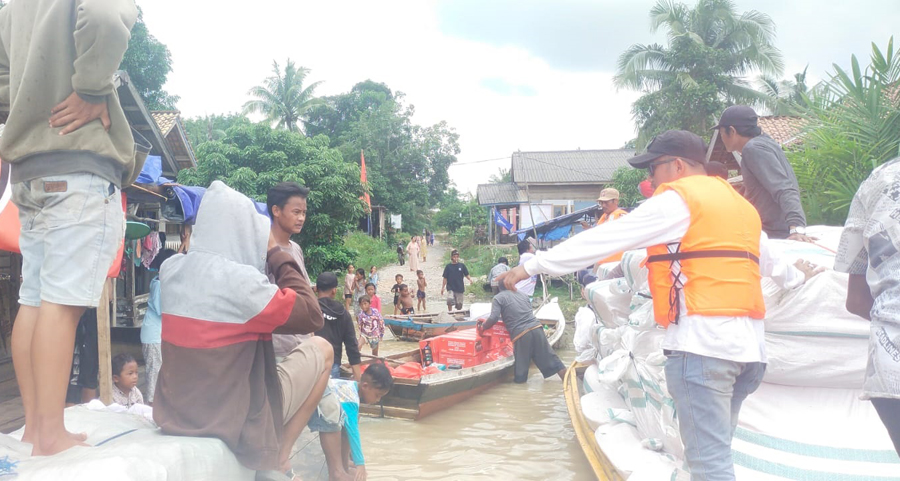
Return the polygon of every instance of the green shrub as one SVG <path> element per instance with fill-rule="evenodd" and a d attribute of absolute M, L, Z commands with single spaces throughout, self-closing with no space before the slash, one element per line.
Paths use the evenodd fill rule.
<path fill-rule="evenodd" d="M 365 269 L 368 275 L 370 267 L 374 265 L 379 268 L 386 265 L 396 262 L 396 243 L 390 244 L 386 241 L 371 237 L 364 233 L 360 232 L 353 232 L 344 237 L 344 246 L 356 253 L 351 259 L 355 266 Z"/>
<path fill-rule="evenodd" d="M 450 235 L 451 242 L 456 249 L 464 249 L 470 247 L 475 244 L 475 229 L 471 226 L 462 226 Z"/>
<path fill-rule="evenodd" d="M 348 248 L 347 246 L 334 244 L 336 245 L 315 245 L 307 247 L 304 251 L 304 258 L 307 270 L 310 276 L 313 283 L 319 274 L 326 271 L 333 271 L 339 273 L 343 272 L 358 254 L 356 250 Z"/>

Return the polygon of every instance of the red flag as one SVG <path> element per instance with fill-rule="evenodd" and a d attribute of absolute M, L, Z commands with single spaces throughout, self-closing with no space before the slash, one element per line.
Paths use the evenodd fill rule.
<path fill-rule="evenodd" d="M 0 158 L 0 250 L 20 253 L 19 244 L 19 235 L 21 228 L 19 220 L 17 207 L 12 203 L 11 198 L 10 164 L 4 162 Z"/>
<path fill-rule="evenodd" d="M 361 175 L 360 180 L 362 185 L 367 189 L 367 174 L 365 161 L 364 157 L 364 153 L 361 149 Z M 361 199 L 366 201 L 367 206 L 367 212 L 371 212 L 371 202 L 369 194 L 367 190 L 361 198 Z"/>

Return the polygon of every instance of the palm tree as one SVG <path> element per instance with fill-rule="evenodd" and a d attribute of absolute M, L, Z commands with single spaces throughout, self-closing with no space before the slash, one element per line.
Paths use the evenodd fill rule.
<path fill-rule="evenodd" d="M 796 73 L 793 80 L 786 80 L 778 81 L 774 77 L 767 75 L 760 75 L 757 79 L 760 85 L 760 92 L 766 96 L 765 104 L 769 111 L 774 115 L 790 115 L 795 114 L 798 107 L 802 105 L 812 92 L 806 84 L 806 77 L 808 68 L 808 64 L 802 72 Z"/>
<path fill-rule="evenodd" d="M 645 144 L 649 137 L 668 128 L 680 128 L 702 134 L 726 105 L 736 104 L 763 105 L 766 96 L 750 87 L 744 76 L 754 72 L 779 76 L 783 69 L 782 55 L 774 45 L 775 26 L 770 17 L 755 10 L 738 13 L 732 0 L 701 0 L 692 8 L 672 0 L 659 0 L 650 12 L 651 29 L 654 33 L 664 27 L 667 33 L 668 44 L 632 45 L 619 58 L 614 82 L 617 87 L 643 91 L 644 95 L 633 105 L 633 112 L 639 125 L 638 145 Z"/>
<path fill-rule="evenodd" d="M 313 107 L 322 103 L 321 99 L 313 97 L 314 91 L 322 82 L 315 82 L 304 88 L 304 81 L 311 70 L 302 66 L 297 68 L 291 59 L 287 59 L 283 75 L 277 61 L 273 61 L 273 67 L 274 75 L 266 78 L 264 84 L 252 87 L 247 94 L 256 98 L 245 103 L 243 107 L 243 114 L 260 113 L 266 116 L 267 121 L 292 132 L 303 131 L 299 121 L 304 119 L 308 110 Z"/>

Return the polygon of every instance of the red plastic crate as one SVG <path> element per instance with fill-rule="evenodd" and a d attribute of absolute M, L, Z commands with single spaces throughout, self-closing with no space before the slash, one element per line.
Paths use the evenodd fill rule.
<path fill-rule="evenodd" d="M 484 353 L 480 353 L 476 355 L 471 356 L 455 353 L 450 353 L 444 352 L 437 357 L 441 360 L 439 362 L 447 366 L 458 366 L 465 368 L 476 366 L 486 362 Z"/>
<path fill-rule="evenodd" d="M 474 356 L 485 350 L 485 343 L 483 338 L 477 335 L 474 329 L 470 329 L 457 332 L 450 333 L 439 336 L 440 340 L 440 351 L 443 353 L 463 354 L 469 356 Z"/>

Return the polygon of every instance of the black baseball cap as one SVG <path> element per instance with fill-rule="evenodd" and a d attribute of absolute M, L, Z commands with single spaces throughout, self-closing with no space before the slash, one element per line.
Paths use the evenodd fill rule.
<path fill-rule="evenodd" d="M 337 287 L 338 281 L 337 276 L 333 272 L 327 271 L 319 274 L 317 278 L 316 285 L 317 290 L 322 291 L 327 291 Z"/>
<path fill-rule="evenodd" d="M 710 129 L 713 130 L 723 127 L 729 127 L 757 126 L 758 118 L 757 114 L 751 107 L 743 105 L 735 105 L 725 109 L 722 114 L 717 125 Z"/>
<path fill-rule="evenodd" d="M 697 135 L 687 131 L 679 130 L 669 130 L 653 138 L 647 148 L 646 153 L 633 157 L 628 161 L 632 167 L 640 169 L 647 168 L 649 164 L 660 157 L 668 155 L 682 158 L 705 164 L 707 147 L 704 141 Z"/>

